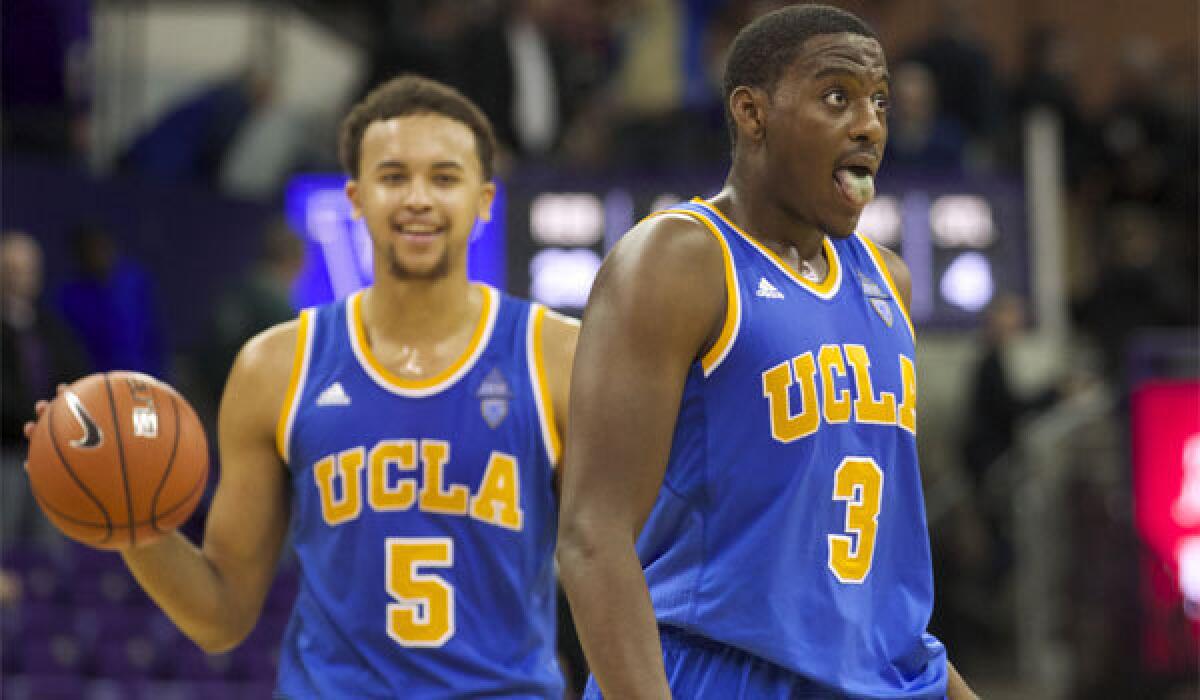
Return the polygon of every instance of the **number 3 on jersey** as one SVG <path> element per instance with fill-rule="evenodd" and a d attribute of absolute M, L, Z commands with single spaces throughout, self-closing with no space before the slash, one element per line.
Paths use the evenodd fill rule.
<path fill-rule="evenodd" d="M 845 531 L 855 536 L 828 534 L 829 553 L 828 566 L 841 583 L 862 583 L 869 573 L 873 559 L 882 494 L 883 472 L 875 461 L 868 457 L 846 457 L 834 472 L 833 499 L 846 502 Z"/>
<path fill-rule="evenodd" d="M 387 604 L 387 630 L 390 637 L 403 647 L 439 647 L 445 644 L 455 633 L 454 588 L 440 576 L 418 572 L 421 567 L 446 568 L 454 565 L 454 544 L 452 539 L 445 537 L 415 538 L 391 537 L 386 540 L 387 591 L 397 602 Z"/>

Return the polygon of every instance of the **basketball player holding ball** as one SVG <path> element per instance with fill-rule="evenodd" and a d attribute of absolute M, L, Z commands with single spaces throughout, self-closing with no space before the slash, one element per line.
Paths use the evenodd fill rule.
<path fill-rule="evenodd" d="M 220 408 L 218 431 L 221 473 L 200 548 L 176 532 L 150 543 L 120 550 L 137 580 L 183 632 L 209 653 L 236 646 L 254 628 L 289 528 L 301 571 L 301 585 L 281 649 L 276 697 L 297 698 L 441 697 L 484 696 L 560 698 L 563 690 L 555 652 L 556 464 L 560 454 L 577 323 L 467 279 L 466 250 L 475 221 L 490 217 L 494 139 L 487 117 L 457 91 L 429 80 L 408 76 L 384 83 L 353 109 L 341 125 L 340 152 L 354 213 L 365 221 L 374 248 L 374 283 L 348 299 L 311 310 L 248 341 L 231 369 Z"/>

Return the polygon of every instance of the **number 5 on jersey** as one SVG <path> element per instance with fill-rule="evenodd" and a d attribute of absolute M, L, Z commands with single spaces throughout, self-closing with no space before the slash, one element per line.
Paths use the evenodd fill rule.
<path fill-rule="evenodd" d="M 455 633 L 454 588 L 439 575 L 418 572 L 421 567 L 447 568 L 454 565 L 454 544 L 452 539 L 445 537 L 416 538 L 388 537 L 386 543 L 387 591 L 397 602 L 387 604 L 387 630 L 390 637 L 402 646 L 427 648 L 443 646 Z"/>

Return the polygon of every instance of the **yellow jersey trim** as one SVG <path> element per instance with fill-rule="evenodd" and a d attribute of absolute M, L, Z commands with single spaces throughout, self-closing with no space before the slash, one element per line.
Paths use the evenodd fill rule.
<path fill-rule="evenodd" d="M 916 343 L 915 329 L 904 301 L 886 263 L 877 245 L 865 236 L 855 233 L 855 236 L 861 240 L 866 250 L 888 286 L 905 321 L 914 344 Z"/>
<path fill-rule="evenodd" d="M 765 246 L 755 238 L 741 229 L 713 204 L 698 197 L 692 200 L 714 213 L 744 239 L 763 254 L 779 269 L 799 285 L 825 301 L 831 299 L 839 292 L 842 276 L 840 259 L 834 246 L 827 236 L 823 240 L 823 247 L 829 267 L 825 279 L 818 283 L 807 280 L 773 251 Z"/>
<path fill-rule="evenodd" d="M 702 223 L 720 245 L 723 259 L 726 295 L 725 316 L 718 338 L 700 360 L 703 372 L 706 378 L 719 367 L 734 345 L 740 328 L 741 314 L 740 288 L 736 276 L 736 269 L 728 242 L 710 220 L 695 212 L 683 209 L 667 209 L 656 212 L 650 216 L 670 214 L 684 215 Z"/>
<path fill-rule="evenodd" d="M 482 295 L 482 307 L 480 316 L 466 349 L 448 368 L 427 379 L 405 379 L 389 371 L 372 353 L 368 343 L 361 309 L 364 291 L 360 290 L 351 296 L 347 304 L 347 321 L 352 348 L 364 371 L 381 387 L 395 394 L 412 398 L 427 397 L 438 393 L 450 387 L 470 370 L 487 345 L 494 328 L 499 308 L 499 293 L 493 288 L 485 284 L 475 283 Z"/>
<path fill-rule="evenodd" d="M 548 383 L 544 354 L 544 339 L 543 328 L 547 309 L 541 305 L 533 304 L 530 309 L 527 333 L 527 355 L 530 365 L 530 374 L 533 385 L 535 401 L 543 440 L 551 464 L 557 468 L 562 452 L 562 442 L 555 419 L 554 406 Z"/>
<path fill-rule="evenodd" d="M 285 463 L 289 463 L 289 451 L 290 439 L 298 404 L 307 376 L 311 353 L 312 333 L 314 310 L 306 309 L 299 313 L 296 344 L 293 356 L 292 367 L 288 385 L 277 423 L 276 436 L 276 445 L 279 456 Z"/>

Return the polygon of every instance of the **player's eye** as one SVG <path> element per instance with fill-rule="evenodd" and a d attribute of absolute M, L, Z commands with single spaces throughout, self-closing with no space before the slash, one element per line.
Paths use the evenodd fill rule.
<path fill-rule="evenodd" d="M 845 107 L 849 99 L 844 89 L 837 88 L 827 91 L 823 96 L 823 101 L 828 105 L 832 107 Z"/>
<path fill-rule="evenodd" d="M 877 93 L 873 96 L 872 101 L 875 109 L 882 111 L 887 111 L 890 106 L 890 97 L 887 93 Z"/>
<path fill-rule="evenodd" d="M 404 175 L 396 172 L 390 172 L 382 175 L 380 180 L 384 183 L 390 185 L 395 185 L 402 184 L 406 179 Z"/>
<path fill-rule="evenodd" d="M 436 174 L 433 178 L 434 183 L 440 186 L 451 186 L 459 182 L 459 178 L 457 176 L 449 174 Z"/>

